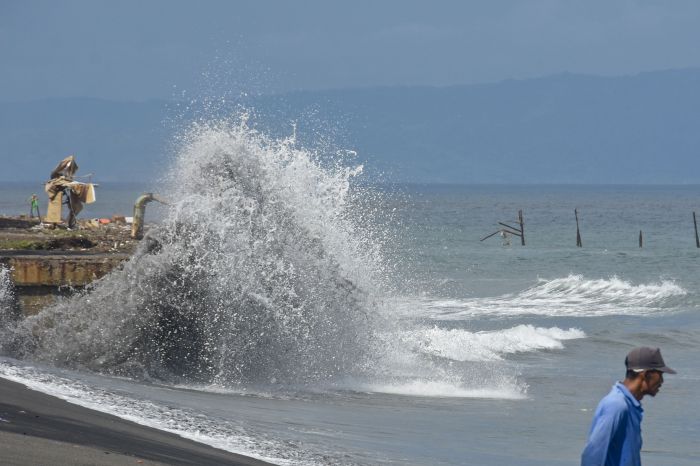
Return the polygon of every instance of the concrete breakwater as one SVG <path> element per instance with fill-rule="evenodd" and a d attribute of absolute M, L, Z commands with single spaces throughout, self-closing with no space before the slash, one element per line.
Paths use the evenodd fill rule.
<path fill-rule="evenodd" d="M 68 251 L 47 252 L 7 251 L 0 251 L 0 263 L 11 270 L 12 279 L 21 310 L 25 314 L 33 314 L 37 312 L 43 307 L 52 303 L 56 296 L 69 294 L 75 290 L 80 289 L 97 279 L 101 278 L 131 256 L 127 254 L 109 253 L 82 254 Z"/>
<path fill-rule="evenodd" d="M 0 218 L 0 266 L 9 269 L 15 295 L 21 312 L 26 315 L 37 313 L 42 308 L 54 302 L 57 296 L 68 295 L 87 286 L 93 281 L 104 276 L 130 257 L 138 242 L 130 237 L 130 228 L 126 225 L 101 225 L 97 227 L 91 227 L 85 222 L 79 230 L 43 229 L 38 223 L 23 219 Z"/>

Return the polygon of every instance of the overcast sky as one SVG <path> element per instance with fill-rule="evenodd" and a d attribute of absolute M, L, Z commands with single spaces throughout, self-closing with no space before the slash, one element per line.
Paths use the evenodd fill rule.
<path fill-rule="evenodd" d="M 568 72 L 601 75 L 619 75 L 673 68 L 700 67 L 700 0 L 593 0 L 577 1 L 551 0 L 415 1 L 411 0 L 293 1 L 56 1 L 0 0 L 0 101 L 53 97 L 82 96 L 132 100 L 179 97 L 182 93 L 218 95 L 243 92 L 268 93 L 291 90 L 398 85 L 453 85 L 526 78 Z"/>

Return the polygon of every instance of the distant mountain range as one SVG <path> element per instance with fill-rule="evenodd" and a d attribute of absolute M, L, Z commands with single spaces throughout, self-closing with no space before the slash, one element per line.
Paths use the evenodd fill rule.
<path fill-rule="evenodd" d="M 329 141 L 338 147 L 355 150 L 372 178 L 398 182 L 453 183 L 657 183 L 661 184 L 700 183 L 700 69 L 647 72 L 634 76 L 608 78 L 566 74 L 544 78 L 488 84 L 438 88 L 426 87 L 379 88 L 301 92 L 250 98 L 219 107 L 216 114 L 228 114 L 239 103 L 255 110 L 254 124 L 273 135 L 290 135 L 295 122 L 301 144 L 317 147 Z M 75 152 L 83 173 L 94 172 L 96 181 L 142 181 L 155 178 L 165 170 L 174 149 L 172 142 L 178 126 L 207 112 L 172 101 L 119 102 L 82 98 L 0 103 L 0 179 L 20 181 L 44 180 L 58 160 Z"/>

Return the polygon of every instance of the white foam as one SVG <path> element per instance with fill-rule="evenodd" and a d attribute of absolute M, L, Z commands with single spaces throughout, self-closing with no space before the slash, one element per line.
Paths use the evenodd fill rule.
<path fill-rule="evenodd" d="M 471 332 L 463 329 L 421 328 L 415 330 L 403 332 L 401 338 L 416 349 L 427 354 L 446 358 L 458 361 L 488 361 L 499 360 L 506 354 L 552 349 L 563 349 L 562 341 L 581 338 L 585 338 L 585 333 L 578 329 L 543 328 L 530 325 L 521 325 L 508 329 L 492 331 Z"/>
<path fill-rule="evenodd" d="M 440 398 L 469 398 L 502 399 L 520 400 L 526 398 L 525 392 L 516 386 L 508 387 L 496 387 L 468 388 L 452 383 L 444 381 L 414 380 L 409 382 L 390 384 L 392 383 L 367 385 L 363 388 L 368 392 L 412 396 Z"/>
<path fill-rule="evenodd" d="M 673 310 L 672 302 L 674 298 L 687 295 L 687 291 L 672 281 L 664 280 L 657 283 L 636 284 L 614 277 L 607 279 L 586 279 L 580 275 L 570 275 L 566 277 L 549 280 L 539 280 L 538 284 L 519 293 L 487 298 L 439 300 L 423 299 L 416 301 L 403 303 L 404 312 L 413 314 L 422 313 L 440 319 L 460 319 L 466 317 L 532 315 L 559 316 L 645 315 Z"/>

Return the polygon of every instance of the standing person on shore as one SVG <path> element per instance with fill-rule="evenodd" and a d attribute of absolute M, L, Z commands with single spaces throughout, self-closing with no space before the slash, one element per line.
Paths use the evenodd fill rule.
<path fill-rule="evenodd" d="M 625 360 L 627 371 L 624 381 L 616 383 L 609 394 L 601 400 L 596 410 L 590 430 L 588 440 L 581 457 L 581 466 L 641 466 L 640 452 L 642 446 L 641 423 L 643 416 L 643 410 L 640 402 L 645 395 L 655 396 L 663 383 L 663 373 L 676 374 L 674 370 L 666 366 L 659 348 L 639 347 L 629 352 Z"/>
<path fill-rule="evenodd" d="M 39 219 L 40 218 L 39 207 L 38 198 L 36 194 L 32 194 L 32 195 L 29 200 L 30 204 L 30 218 L 34 218 L 34 213 L 36 210 L 36 215 Z"/>

